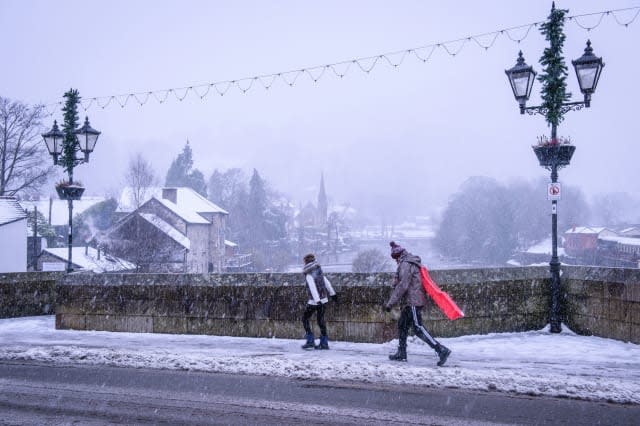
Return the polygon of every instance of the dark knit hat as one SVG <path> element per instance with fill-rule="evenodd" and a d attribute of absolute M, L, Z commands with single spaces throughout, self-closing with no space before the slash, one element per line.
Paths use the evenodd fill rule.
<path fill-rule="evenodd" d="M 307 264 L 315 261 L 315 255 L 311 253 L 305 255 L 303 259 L 304 263 Z"/>
<path fill-rule="evenodd" d="M 391 250 L 391 257 L 394 259 L 398 259 L 402 254 L 405 250 L 404 248 L 397 244 L 393 241 L 390 242 Z"/>

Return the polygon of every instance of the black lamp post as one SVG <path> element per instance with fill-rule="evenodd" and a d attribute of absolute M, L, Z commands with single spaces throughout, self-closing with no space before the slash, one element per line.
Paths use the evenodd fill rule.
<path fill-rule="evenodd" d="M 56 189 L 60 198 L 68 201 L 68 249 L 67 272 L 72 272 L 72 254 L 73 224 L 72 220 L 73 210 L 73 200 L 79 200 L 84 192 L 84 187 L 73 179 L 73 170 L 75 166 L 89 161 L 89 155 L 94 149 L 100 132 L 92 128 L 87 117 L 82 127 L 76 129 L 77 115 L 77 105 L 80 99 L 77 91 L 72 89 L 64 95 L 67 100 L 63 109 L 65 116 L 64 132 L 60 130 L 55 119 L 52 129 L 42 135 L 49 152 L 53 156 L 54 165 L 61 165 L 68 174 L 68 180 L 57 184 Z M 85 156 L 78 158 L 77 152 L 82 152 Z"/>
<path fill-rule="evenodd" d="M 536 75 L 532 67 L 525 63 L 522 52 L 519 52 L 516 65 L 512 68 L 506 71 L 514 96 L 518 102 L 521 114 L 527 113 L 531 115 L 538 114 L 544 115 L 548 124 L 551 128 L 551 139 L 542 138 L 540 143 L 533 148 L 540 164 L 551 172 L 551 184 L 548 189 L 552 200 L 552 255 L 550 263 L 551 283 L 550 327 L 551 333 L 560 333 L 561 327 L 560 264 L 557 253 L 557 200 L 560 194 L 560 188 L 557 182 L 559 169 L 569 164 L 576 147 L 565 140 L 563 141 L 557 137 L 557 128 L 566 112 L 590 107 L 591 96 L 595 91 L 604 64 L 601 58 L 594 56 L 589 39 L 582 57 L 572 61 L 581 91 L 585 97 L 583 101 L 568 102 L 572 94 L 566 92 L 566 68 L 562 54 L 562 47 L 565 37 L 563 31 L 564 16 L 567 10 L 556 9 L 553 4 L 548 20 L 541 27 L 541 32 L 551 44 L 545 51 L 539 62 L 545 67 L 545 73 L 537 78 L 544 84 L 541 94 L 543 105 L 526 107 L 526 103 L 529 98 Z"/>

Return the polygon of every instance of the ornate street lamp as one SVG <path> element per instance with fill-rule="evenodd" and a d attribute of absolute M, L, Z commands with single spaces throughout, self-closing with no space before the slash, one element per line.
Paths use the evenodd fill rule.
<path fill-rule="evenodd" d="M 580 89 L 584 96 L 584 102 L 586 107 L 590 107 L 591 94 L 595 92 L 604 64 L 601 58 L 594 56 L 590 40 L 587 40 L 587 45 L 582 56 L 577 59 L 572 61 L 576 74 L 579 83 Z"/>
<path fill-rule="evenodd" d="M 85 121 L 83 126 L 75 131 L 77 141 L 79 145 L 80 150 L 84 153 L 84 162 L 89 162 L 89 155 L 94 149 L 98 138 L 101 132 L 98 131 L 92 128 L 89 123 L 88 117 L 85 117 Z"/>
<path fill-rule="evenodd" d="M 528 101 L 535 79 L 536 73 L 531 66 L 527 65 L 522 54 L 522 51 L 519 51 L 516 65 L 510 69 L 505 71 L 508 77 L 514 95 L 520 106 L 521 114 L 524 114 L 527 100 Z"/>
<path fill-rule="evenodd" d="M 538 145 L 533 147 L 540 164 L 551 172 L 551 183 L 548 190 L 552 203 L 552 255 L 550 263 L 551 282 L 550 331 L 558 334 L 561 329 L 560 264 L 557 253 L 557 200 L 560 194 L 560 187 L 557 181 L 559 169 L 568 165 L 576 148 L 567 139 L 557 138 L 557 128 L 566 112 L 590 107 L 591 96 L 595 91 L 604 64 L 601 58 L 594 56 L 589 39 L 582 57 L 572 61 L 584 100 L 570 103 L 571 94 L 566 92 L 566 68 L 562 54 L 562 49 L 565 38 L 563 31 L 564 17 L 568 10 L 556 9 L 554 2 L 547 21 L 541 25 L 541 32 L 550 43 L 550 47 L 545 50 L 539 62 L 545 67 L 544 73 L 537 78 L 543 85 L 541 95 L 543 102 L 540 106 L 526 106 L 536 74 L 532 67 L 526 65 L 521 51 L 514 67 L 506 71 L 514 96 L 518 102 L 521 114 L 527 113 L 531 115 L 538 114 L 544 115 L 547 122 L 551 129 L 551 138 L 542 137 Z"/>
<path fill-rule="evenodd" d="M 68 249 L 67 272 L 72 272 L 72 254 L 73 224 L 72 220 L 73 210 L 73 200 L 80 200 L 85 188 L 73 179 L 73 170 L 75 166 L 89 161 L 89 155 L 95 148 L 100 132 L 92 128 L 87 117 L 83 126 L 76 130 L 77 116 L 77 108 L 80 98 L 77 90 L 70 89 L 64 96 L 66 100 L 63 110 L 64 114 L 64 121 L 63 132 L 59 129 L 55 119 L 52 129 L 42 135 L 49 152 L 53 156 L 54 165 L 61 165 L 68 174 L 68 180 L 60 182 L 56 185 L 56 190 L 60 198 L 67 201 L 69 214 L 68 221 Z M 80 151 L 85 155 L 79 158 L 75 155 Z"/>
<path fill-rule="evenodd" d="M 49 152 L 53 156 L 54 165 L 58 165 L 58 157 L 61 155 L 63 148 L 64 133 L 60 131 L 57 125 L 57 121 L 55 120 L 52 128 L 49 132 L 42 134 L 44 140 L 46 145 Z"/>

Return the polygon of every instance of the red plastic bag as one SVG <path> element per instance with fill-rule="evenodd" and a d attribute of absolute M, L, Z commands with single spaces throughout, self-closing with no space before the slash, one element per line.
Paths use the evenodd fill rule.
<path fill-rule="evenodd" d="M 448 319 L 453 320 L 464 317 L 464 313 L 462 311 L 450 297 L 446 292 L 442 291 L 430 277 L 427 268 L 421 264 L 420 270 L 421 278 L 423 286 L 428 295 L 432 298 L 441 311 L 446 315 Z"/>

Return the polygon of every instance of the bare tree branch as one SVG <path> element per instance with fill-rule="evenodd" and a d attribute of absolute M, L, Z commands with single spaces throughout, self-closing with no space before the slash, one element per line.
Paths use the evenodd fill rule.
<path fill-rule="evenodd" d="M 42 130 L 43 108 L 39 106 L 30 107 L 18 101 L 12 101 L 0 96 L 0 195 L 12 195 L 34 193 L 38 193 L 40 189 L 54 172 L 54 167 L 48 158 L 48 154 L 40 135 Z"/>

